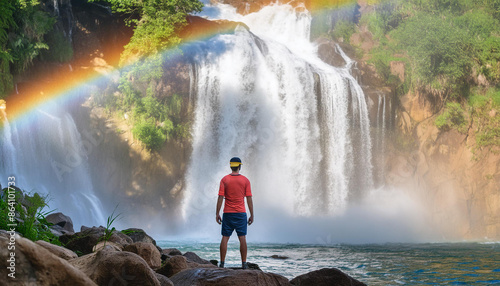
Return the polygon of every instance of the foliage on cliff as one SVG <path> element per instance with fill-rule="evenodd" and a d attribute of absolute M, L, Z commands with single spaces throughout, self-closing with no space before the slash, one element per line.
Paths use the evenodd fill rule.
<path fill-rule="evenodd" d="M 113 12 L 123 14 L 129 17 L 127 21 L 128 24 L 134 26 L 134 33 L 129 43 L 126 45 L 121 57 L 122 64 L 127 62 L 132 59 L 151 55 L 168 48 L 171 48 L 180 43 L 181 40 L 176 33 L 187 24 L 186 17 L 189 13 L 200 12 L 203 6 L 201 2 L 197 0 L 103 0 L 110 4 Z M 88 0 L 91 2 L 96 2 L 100 0 Z"/>
<path fill-rule="evenodd" d="M 490 120 L 489 111 L 498 108 L 496 96 L 500 91 L 500 0 L 467 1 L 463 0 L 384 0 L 374 6 L 373 12 L 365 13 L 359 23 L 368 27 L 377 45 L 367 55 L 379 74 L 402 95 L 411 90 L 417 90 L 440 98 L 443 108 L 435 123 L 442 130 L 456 129 L 464 133 L 473 122 L 481 122 L 487 125 L 477 130 L 476 138 L 478 146 L 500 145 L 496 138 L 499 132 L 498 122 Z M 390 65 L 391 61 L 400 61 L 405 63 L 405 77 L 404 82 L 391 73 Z M 339 33 L 347 29 L 339 24 Z M 484 104 L 477 106 L 478 100 Z"/>
<path fill-rule="evenodd" d="M 0 1 L 0 98 L 4 96 L 12 89 L 13 83 L 13 75 L 23 72 L 38 57 L 42 50 L 46 50 L 50 49 L 44 38 L 47 33 L 52 30 L 55 22 L 55 18 L 45 11 L 39 0 L 12 0 L 6 1 Z"/>

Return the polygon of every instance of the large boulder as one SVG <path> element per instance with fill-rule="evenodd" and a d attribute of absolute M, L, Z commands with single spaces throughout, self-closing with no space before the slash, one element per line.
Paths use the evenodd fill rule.
<path fill-rule="evenodd" d="M 142 229 L 134 228 L 131 228 L 127 229 L 122 231 L 122 232 L 131 238 L 133 242 L 138 242 L 151 243 L 156 246 L 156 241 L 143 230 Z"/>
<path fill-rule="evenodd" d="M 99 227 L 86 228 L 82 227 L 82 231 L 74 234 L 73 235 L 67 234 L 64 235 L 59 238 L 62 243 L 65 244 L 66 248 L 70 249 L 76 252 L 80 252 L 83 254 L 87 254 L 91 253 L 98 242 L 102 241 L 105 233 L 105 228 L 101 226 Z M 124 247 L 125 246 L 133 243 L 132 239 L 126 235 L 118 231 L 114 231 L 108 240 L 109 241 L 116 243 Z"/>
<path fill-rule="evenodd" d="M 201 264 L 187 260 L 185 256 L 176 255 L 169 258 L 162 267 L 157 270 L 157 273 L 170 277 L 182 271 L 187 269 L 200 268 L 216 268 L 216 266 L 209 262 L 208 264 Z"/>
<path fill-rule="evenodd" d="M 311 285 L 320 286 L 328 286 L 332 285 L 341 286 L 365 286 L 367 285 L 353 278 L 339 270 L 335 268 L 325 268 L 318 270 L 307 273 L 296 277 L 290 281 L 291 284 L 297 286 L 307 286 Z"/>
<path fill-rule="evenodd" d="M 53 224 L 56 228 L 58 230 L 64 234 L 67 233 L 71 233 L 71 234 L 75 232 L 73 227 L 73 223 L 70 217 L 63 214 L 63 213 L 59 212 L 57 213 L 50 214 L 44 218 L 48 221 L 46 222 L 48 222 Z"/>
<path fill-rule="evenodd" d="M 90 277 L 93 281 L 99 285 L 151 285 L 160 286 L 160 283 L 155 273 L 141 257 L 134 253 L 123 251 L 116 251 L 111 247 L 107 246 L 102 249 L 94 253 L 86 255 L 70 261 L 70 263 Z"/>
<path fill-rule="evenodd" d="M 0 247 L 0 269 L 1 281 L 6 281 L 8 285 L 33 285 L 35 280 L 37 285 L 41 286 L 58 285 L 74 285 L 91 286 L 96 284 L 81 271 L 74 267 L 67 261 L 55 255 L 49 250 L 42 246 L 16 234 L 12 235 L 4 231 L 0 231 L 0 245 L 5 246 L 12 242 L 11 245 L 15 245 L 15 252 L 10 250 L 6 247 Z M 15 270 L 14 278 L 9 277 L 11 270 Z M 9 261 L 13 252 L 16 256 L 12 256 L 14 261 Z M 12 263 L 13 268 L 9 269 Z"/>
<path fill-rule="evenodd" d="M 161 255 L 156 246 L 151 243 L 137 242 L 132 244 L 125 246 L 123 250 L 131 252 L 137 254 L 143 258 L 148 264 L 152 269 L 156 269 L 160 267 L 161 265 Z"/>
<path fill-rule="evenodd" d="M 66 260 L 68 260 L 73 259 L 78 257 L 76 253 L 68 249 L 61 246 L 55 245 L 48 242 L 41 240 L 37 240 L 36 243 L 50 251 L 53 254 L 57 256 Z"/>
<path fill-rule="evenodd" d="M 268 273 L 256 270 L 235 270 L 224 268 L 220 268 L 196 268 L 183 271 L 171 277 L 170 280 L 177 286 L 194 286 L 201 285 L 206 286 L 210 285 L 227 286 L 231 286 L 235 285 L 242 286 L 255 286 L 264 285 L 269 286 L 278 285 L 282 286 L 291 285 L 287 278 L 273 273 Z"/>
<path fill-rule="evenodd" d="M 196 253 L 192 252 L 186 252 L 183 256 L 187 258 L 188 260 L 189 261 L 194 262 L 200 264 L 212 264 L 210 261 L 200 258 Z"/>
<path fill-rule="evenodd" d="M 160 283 L 160 286 L 174 286 L 173 282 L 167 277 L 158 273 L 155 273 L 156 276 Z"/>
<path fill-rule="evenodd" d="M 161 254 L 173 256 L 178 255 L 182 255 L 182 252 L 179 250 L 175 248 L 166 248 L 168 249 L 163 249 L 161 253 Z"/>

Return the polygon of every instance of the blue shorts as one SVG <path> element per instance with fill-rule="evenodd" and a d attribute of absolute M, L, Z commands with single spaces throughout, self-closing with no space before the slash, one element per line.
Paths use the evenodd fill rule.
<path fill-rule="evenodd" d="M 247 214 L 245 213 L 225 213 L 223 214 L 222 223 L 222 228 L 221 232 L 222 236 L 226 236 L 230 237 L 235 229 L 236 231 L 238 236 L 245 236 L 247 233 Z"/>

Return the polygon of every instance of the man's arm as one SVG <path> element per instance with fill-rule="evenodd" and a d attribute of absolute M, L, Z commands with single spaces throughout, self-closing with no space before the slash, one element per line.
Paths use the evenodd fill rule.
<path fill-rule="evenodd" d="M 222 208 L 222 204 L 224 197 L 225 196 L 219 195 L 218 198 L 216 210 L 216 219 L 217 223 L 221 224 L 222 222 L 222 220 L 219 214 L 220 212 L 221 206 Z"/>
<path fill-rule="evenodd" d="M 253 216 L 253 201 L 251 196 L 248 196 L 247 198 L 247 202 L 250 213 L 250 217 L 248 221 L 249 226 L 250 225 L 252 224 L 254 219 Z"/>

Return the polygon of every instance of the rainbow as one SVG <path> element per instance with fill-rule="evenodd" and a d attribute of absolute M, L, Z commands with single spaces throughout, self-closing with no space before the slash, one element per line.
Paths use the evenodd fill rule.
<path fill-rule="evenodd" d="M 7 112 L 7 119 L 11 122 L 27 115 L 33 111 L 47 103 L 67 100 L 81 93 L 90 84 L 106 77 L 101 73 L 91 66 L 80 66 L 74 69 L 69 64 L 53 67 L 42 76 L 38 78 L 30 79 L 30 85 L 16 87 L 16 91 L 11 94 L 0 104 L 0 108 Z M 188 27 L 179 33 L 183 40 L 181 46 L 193 41 L 198 41 L 207 39 L 217 34 L 227 32 L 235 27 L 238 23 L 227 21 L 210 21 L 200 17 L 192 16 L 188 16 Z M 302 1 L 291 1 L 290 4 L 295 5 L 303 3 L 306 8 L 313 13 L 315 13 L 329 9 L 339 9 L 345 6 L 354 4 L 358 1 L 351 0 L 306 0 Z M 107 63 L 111 66 L 107 70 L 117 70 L 120 68 L 117 60 Z M 119 59 L 119 55 L 123 50 L 123 48 L 112 51 L 113 55 L 108 58 Z M 366 0 L 365 3 L 372 5 L 380 0 Z M 262 0 L 261 3 L 276 3 L 276 1 L 268 0 Z"/>

